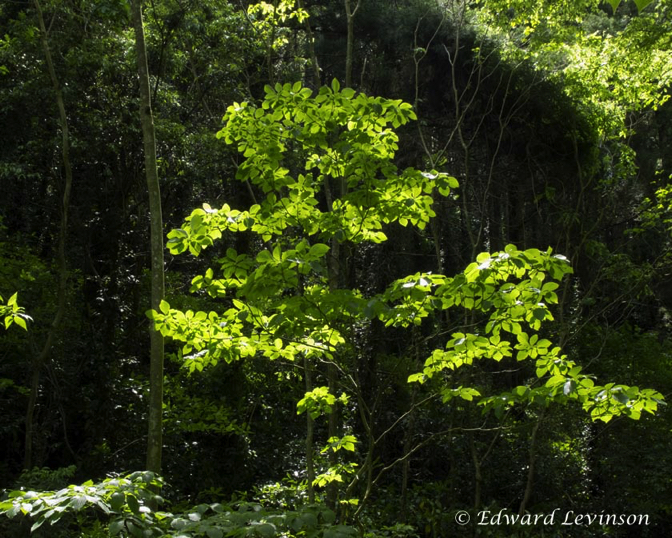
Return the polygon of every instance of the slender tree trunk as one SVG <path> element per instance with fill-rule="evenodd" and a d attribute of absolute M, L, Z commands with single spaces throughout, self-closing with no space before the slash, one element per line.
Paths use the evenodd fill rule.
<path fill-rule="evenodd" d="M 267 59 L 266 57 L 267 69 L 268 83 L 272 85 L 275 81 L 273 65 L 273 49 L 275 42 L 277 23 L 278 25 L 277 16 L 278 0 L 272 1 L 273 11 L 271 29 L 267 46 Z"/>
<path fill-rule="evenodd" d="M 306 447 L 306 463 L 308 500 L 311 505 L 315 502 L 315 494 L 313 482 L 315 478 L 314 451 L 314 421 L 309 412 L 306 412 L 307 422 Z M 312 371 L 312 366 L 308 358 L 304 356 L 304 373 L 306 393 L 313 390 Z"/>
<path fill-rule="evenodd" d="M 28 404 L 26 412 L 25 425 L 25 436 L 24 459 L 23 467 L 27 470 L 31 469 L 34 463 L 33 446 L 35 410 L 38 396 L 41 370 L 42 365 L 39 358 L 35 357 L 32 362 L 31 367 L 32 371 L 31 373 L 30 390 Z"/>
<path fill-rule="evenodd" d="M 476 445 L 473 433 L 470 436 L 470 446 L 474 467 L 475 477 L 474 500 L 474 509 L 477 510 L 481 507 L 481 497 L 483 480 L 482 471 L 482 463 L 478 456 Z"/>
<path fill-rule="evenodd" d="M 339 437 L 340 423 L 340 414 L 338 410 L 338 405 L 334 405 L 328 416 L 328 438 Z M 338 482 L 332 481 L 327 485 L 326 494 L 327 505 L 331 510 L 336 511 L 338 507 Z M 329 363 L 327 367 L 327 372 L 329 393 L 336 395 L 338 379 L 338 372 L 335 364 Z M 330 467 L 334 467 L 338 464 L 339 458 L 337 453 L 330 449 L 328 457 Z"/>
<path fill-rule="evenodd" d="M 412 444 L 415 433 L 416 414 L 413 409 L 416 402 L 417 390 L 415 386 L 412 391 L 411 402 L 411 412 L 409 416 L 408 426 L 404 433 L 403 455 L 404 459 L 402 470 L 402 476 L 400 496 L 401 511 L 400 522 L 405 524 L 408 519 L 408 489 L 411 459 L 409 456 L 413 447 Z"/>
<path fill-rule="evenodd" d="M 44 345 L 39 353 L 32 362 L 32 370 L 29 399 L 26 418 L 24 468 L 29 469 L 34 465 L 33 443 L 34 437 L 34 418 L 40 382 L 41 371 L 51 353 L 56 333 L 62 324 L 65 313 L 68 275 L 65 252 L 65 246 L 67 234 L 69 203 L 72 184 L 72 169 L 70 159 L 68 122 L 61 88 L 52 59 L 48 41 L 47 32 L 41 7 L 39 0 L 34 0 L 42 44 L 58 107 L 62 137 L 62 155 L 65 178 L 61 210 L 61 219 L 58 244 L 58 259 L 59 277 L 57 295 L 57 309 Z"/>
<path fill-rule="evenodd" d="M 337 239 L 333 237 L 330 242 L 330 249 L 327 260 L 328 266 L 328 279 L 330 293 L 339 288 L 340 276 L 341 246 Z M 328 416 L 328 434 L 329 438 L 338 436 L 339 424 L 339 415 L 336 404 L 332 409 Z M 338 370 L 334 362 L 327 364 L 327 372 L 328 388 L 330 393 L 335 395 L 338 382 Z M 332 482 L 327 485 L 326 492 L 326 502 L 328 507 L 335 511 L 337 507 L 338 485 L 336 482 Z M 333 211 L 333 203 L 335 198 L 327 177 L 324 181 L 325 195 L 329 212 Z M 330 450 L 328 458 L 330 467 L 336 466 L 338 462 L 338 456 L 335 452 Z M 344 195 L 343 184 L 340 184 L 341 190 L 340 195 Z"/>
<path fill-rule="evenodd" d="M 544 418 L 544 410 L 543 408 L 533 428 L 530 441 L 529 454 L 529 462 L 527 480 L 524 495 L 519 508 L 519 514 L 524 515 L 525 511 L 533 490 L 534 478 L 535 470 L 537 437 L 539 429 Z"/>
<path fill-rule="evenodd" d="M 164 296 L 163 225 L 162 221 L 161 198 L 157 166 L 155 133 L 153 119 L 149 78 L 142 14 L 142 0 L 131 0 L 133 25 L 135 31 L 138 72 L 140 87 L 140 117 L 142 126 L 146 176 L 149 198 L 151 258 L 151 308 L 157 311 Z M 150 331 L 150 387 L 147 456 L 147 469 L 159 473 L 162 465 L 162 422 L 164 345 L 163 336 L 151 326 Z"/>
<path fill-rule="evenodd" d="M 354 38 L 354 18 L 360 4 L 360 0 L 356 2 L 354 9 L 352 7 L 351 0 L 344 0 L 345 4 L 347 28 L 346 55 L 345 80 L 345 87 L 352 87 L 352 73 Z"/>
<path fill-rule="evenodd" d="M 315 44 L 314 35 L 310 23 L 309 18 L 305 18 L 304 24 L 306 35 L 313 73 L 313 85 L 316 90 L 320 87 L 321 83 L 320 70 L 315 50 Z M 299 9 L 306 10 L 303 4 L 303 0 L 297 0 L 297 5 Z"/>

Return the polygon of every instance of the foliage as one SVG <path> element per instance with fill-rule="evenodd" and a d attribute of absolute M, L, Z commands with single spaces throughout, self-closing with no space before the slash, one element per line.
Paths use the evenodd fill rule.
<path fill-rule="evenodd" d="M 672 231 L 672 185 L 659 186 L 655 192 L 654 199 L 647 198 L 642 202 L 641 213 L 641 227 L 634 229 L 633 232 L 642 232 L 647 229 L 662 226 L 668 233 Z"/>
<path fill-rule="evenodd" d="M 122 532 L 132 535 L 142 535 L 143 529 L 151 529 L 155 524 L 155 518 L 161 518 L 159 514 L 153 515 L 149 505 L 155 504 L 161 500 L 153 490 L 161 485 L 161 480 L 151 472 L 131 474 L 123 478 L 110 478 L 96 484 L 89 480 L 80 486 L 72 485 L 57 491 L 14 491 L 9 493 L 8 499 L 0 503 L 0 509 L 9 519 L 19 515 L 28 516 L 34 519 L 31 532 L 39 528 L 46 522 L 53 526 L 70 513 L 93 507 L 97 508 L 112 519 L 109 530 L 113 536 Z M 157 534 L 152 530 L 152 536 Z"/>
<path fill-rule="evenodd" d="M 0 295 L 0 317 L 4 318 L 4 328 L 7 329 L 14 323 L 26 330 L 27 330 L 27 321 L 32 321 L 32 318 L 26 314 L 24 308 L 17 304 L 17 300 L 18 292 L 10 297 L 4 305 L 3 303 L 3 299 Z"/>
<path fill-rule="evenodd" d="M 98 516 L 109 520 L 108 533 L 112 536 L 174 536 L 178 537 L 199 536 L 218 538 L 225 536 L 259 536 L 263 537 L 286 536 L 309 536 L 329 538 L 345 538 L 357 535 L 353 528 L 335 523 L 335 514 L 322 506 L 304 506 L 297 511 L 284 509 L 280 511 L 265 510 L 259 503 L 241 502 L 232 505 L 214 504 L 201 504 L 184 513 L 175 514 L 159 511 L 153 508 L 164 500 L 156 493 L 163 483 L 161 478 L 150 472 L 134 472 L 122 478 L 109 478 L 97 483 L 89 481 L 80 486 L 72 485 L 58 491 L 11 491 L 7 500 L 0 502 L 0 513 L 10 518 L 25 516 L 34 520 L 31 531 L 35 531 L 46 523 L 56 527 L 60 521 L 70 515 L 81 511 L 89 513 L 89 521 L 94 522 Z"/>
<path fill-rule="evenodd" d="M 666 29 L 668 22 L 664 2 L 656 3 L 655 8 L 633 17 L 616 15 L 620 0 L 610 2 L 615 18 L 609 18 L 594 0 L 553 4 L 546 2 L 505 1 L 485 4 L 478 11 L 479 21 L 486 22 L 488 30 L 498 32 L 503 38 L 503 49 L 514 58 L 528 58 L 536 69 L 551 80 L 557 81 L 580 109 L 590 115 L 602 138 L 624 138 L 629 135 L 628 115 L 646 108 L 656 109 L 664 104 L 669 97 L 668 88 L 672 79 L 672 52 Z M 634 2 L 640 12 L 652 2 L 646 0 Z"/>
<path fill-rule="evenodd" d="M 36 536 L 107 536 L 110 520 L 135 517 L 145 531 L 180 535 L 169 523 L 180 517 L 189 532 L 271 532 L 261 521 L 272 517 L 278 534 L 291 531 L 278 515 L 319 520 L 297 532 L 337 532 L 324 507 L 308 507 L 307 424 L 314 415 L 312 452 L 317 483 L 337 493 L 339 523 L 355 515 L 360 534 L 375 536 L 456 535 L 455 510 L 476 506 L 516 508 L 531 479 L 530 513 L 554 504 L 608 513 L 616 508 L 650 513 L 655 524 L 639 534 L 669 535 L 669 412 L 658 396 L 670 393 L 670 191 L 672 123 L 669 0 L 620 2 L 530 0 L 359 2 L 353 29 L 353 90 L 332 85 L 316 93 L 286 82 L 343 79 L 348 19 L 342 2 L 242 2 L 154 0 L 144 9 L 164 215 L 171 233 L 166 268 L 168 294 L 155 316 L 173 336 L 177 361 L 167 366 L 164 410 L 166 497 L 177 500 L 171 517 L 143 521 L 132 511 L 107 515 L 99 505 L 69 506 L 59 524 L 40 526 Z M 34 381 L 31 358 L 47 337 L 55 308 L 54 263 L 61 210 L 61 135 L 32 2 L 5 2 L 0 7 L 0 109 L 6 127 L 0 134 L 0 289 L 31 314 L 30 331 L 0 330 L 0 487 L 58 491 L 65 483 L 142 465 L 147 395 L 146 334 L 148 235 L 128 2 L 105 0 L 94 3 L 42 0 L 57 77 L 63 84 L 72 141 L 73 189 L 66 257 L 70 281 L 64 328 L 53 333 L 53 356 Z M 32 390 L 36 397 L 35 469 L 22 474 L 26 409 Z M 0 535 L 24 536 L 34 521 L 3 518 Z M 585 529 L 623 537 L 634 529 Z M 232 103 L 219 136 L 222 103 Z M 237 488 L 249 502 L 226 501 Z M 179 224 L 203 200 L 211 202 Z"/>
<path fill-rule="evenodd" d="M 292 19 L 296 19 L 300 23 L 307 19 L 308 15 L 304 9 L 295 7 L 295 0 L 282 0 L 274 3 L 262 2 L 250 5 L 247 10 L 248 15 L 252 21 L 253 25 L 263 41 L 271 41 L 271 45 L 273 49 L 278 49 L 288 44 L 289 40 L 287 36 L 288 32 L 281 32 L 277 31 L 277 26 L 281 23 L 285 23 Z"/>
<path fill-rule="evenodd" d="M 246 211 L 233 210 L 226 204 L 218 211 L 207 205 L 194 211 L 182 227 L 169 233 L 168 247 L 175 255 L 188 250 L 197 255 L 227 231 L 256 233 L 265 243 L 275 238 L 275 243 L 253 257 L 228 248 L 225 257 L 218 260 L 223 278 L 216 278 L 213 268 L 192 280 L 192 291 L 204 291 L 214 298 L 230 297 L 233 306 L 224 312 L 179 312 L 162 302 L 161 312 L 151 312 L 155 325 L 166 336 L 185 343 L 181 350 L 190 372 L 223 359 L 228 361 L 261 353 L 270 359 L 330 355 L 345 341 L 336 324 L 349 319 L 373 317 L 365 299 L 356 291 L 336 290 L 329 292 L 323 287 L 328 278 L 327 254 L 331 248 L 321 240 L 353 243 L 385 241 L 383 225 L 396 222 L 424 227 L 431 217 L 432 191 L 437 188 L 446 195 L 456 180 L 438 172 L 423 173 L 410 168 L 399 173 L 391 161 L 399 139 L 387 125 L 397 126 L 414 117 L 410 105 L 342 90 L 335 80 L 331 88 L 325 87 L 311 100 L 311 91 L 296 84 L 266 88 L 266 99 L 259 109 L 244 103 L 230 106 L 225 117 L 227 125 L 218 135 L 229 143 L 236 143 L 246 159 L 237 172 L 237 178 L 257 186 L 266 197 Z M 334 180 L 342 182 L 343 196 L 330 200 L 331 210 L 322 211 L 316 196 Z M 281 160 L 294 158 L 289 151 L 295 148 L 305 158 L 294 179 Z M 282 293 L 302 287 L 303 295 L 284 298 Z M 293 244 L 289 242 L 296 233 L 298 237 Z"/>
<path fill-rule="evenodd" d="M 48 468 L 35 468 L 23 472 L 17 480 L 14 489 L 29 490 L 37 491 L 42 490 L 52 490 L 60 488 L 68 484 L 74 477 L 76 470 L 76 466 L 72 465 L 67 467 L 52 470 Z"/>
<path fill-rule="evenodd" d="M 310 415 L 312 419 L 316 419 L 318 416 L 330 414 L 337 401 L 336 397 L 329 393 L 328 387 L 318 387 L 307 393 L 297 404 L 297 413 L 300 414 L 307 411 Z M 342 394 L 338 401 L 343 404 L 347 404 L 348 399 L 346 394 Z"/>
<path fill-rule="evenodd" d="M 608 421 L 621 414 L 637 420 L 643 411 L 654 414 L 664 397 L 657 391 L 613 383 L 599 385 L 547 338 L 539 338 L 543 323 L 554 321 L 550 306 L 558 303 L 559 282 L 572 271 L 566 257 L 533 249 L 520 250 L 508 244 L 502 252 L 484 253 L 454 278 L 425 272 L 392 281 L 380 294 L 346 288 L 338 275 L 339 251 L 346 245 L 380 244 L 388 239 L 382 228 L 395 224 L 424 229 L 433 216 L 434 189 L 447 196 L 457 180 L 436 171 L 399 170 L 392 162 L 399 137 L 387 126 L 397 127 L 415 117 L 407 104 L 358 94 L 334 82 L 314 96 L 298 83 L 266 87 L 266 98 L 258 108 L 246 102 L 229 106 L 219 136 L 244 155 L 235 178 L 253 185 L 261 199 L 246 210 L 233 209 L 226 203 L 219 211 L 207 204 L 191 213 L 181 228 L 169 232 L 169 249 L 176 254 L 188 252 L 197 255 L 231 232 L 257 235 L 257 256 L 228 248 L 224 257 L 216 260 L 219 276 L 212 267 L 191 281 L 191 291 L 205 293 L 224 304 L 225 311 L 181 311 L 162 301 L 160 310 L 147 313 L 163 335 L 182 343 L 181 354 L 189 371 L 202 371 L 206 366 L 261 356 L 273 360 L 296 361 L 301 358 L 323 361 L 336 366 L 361 405 L 361 389 L 346 358 L 358 352 L 353 328 L 378 322 L 390 331 L 426 325 L 453 309 L 481 330 L 453 333 L 443 349 L 433 349 L 421 372 L 409 376 L 409 381 L 431 384 L 446 405 L 456 398 L 475 402 L 501 420 L 515 406 L 531 404 L 546 407 L 552 402 L 578 401 L 594 420 Z M 535 376 L 505 392 L 485 395 L 480 387 L 454 384 L 453 372 L 480 359 L 535 361 Z M 333 413 L 337 399 L 325 385 L 307 391 L 296 408 L 314 418 Z M 313 481 L 322 488 L 354 474 L 357 463 L 330 461 L 330 466 Z M 322 452 L 355 451 L 356 436 L 331 436 Z M 365 449 L 370 455 L 374 445 L 370 438 Z"/>
<path fill-rule="evenodd" d="M 528 335 L 523 326 L 538 332 L 543 321 L 554 320 L 548 305 L 557 303 L 557 282 L 544 282 L 548 274 L 554 279 L 559 279 L 570 270 L 563 256 L 553 256 L 550 249 L 545 253 L 532 249 L 522 252 L 509 245 L 504 252 L 492 254 L 483 253 L 460 275 L 453 279 L 432 275 L 416 275 L 417 280 L 405 281 L 400 288 L 416 290 L 415 296 L 405 292 L 405 307 L 414 309 L 411 319 L 426 316 L 429 310 L 437 307 L 444 309 L 460 305 L 467 309 L 488 312 L 492 310 L 483 335 L 471 333 L 454 333 L 446 345 L 446 351 L 436 349 L 426 362 L 423 372 L 410 376 L 409 381 L 423 382 L 444 370 L 454 371 L 479 359 L 489 358 L 498 362 L 514 354 L 517 361 L 536 358 L 536 376 L 546 383 L 542 386 L 524 385 L 499 395 L 483 398 L 478 402 L 487 410 L 493 409 L 500 418 L 504 411 L 517 403 L 528 402 L 545 405 L 552 401 L 578 400 L 594 419 L 606 422 L 622 414 L 638 420 L 643 410 L 653 415 L 664 396 L 653 389 L 642 389 L 609 383 L 603 386 L 596 385 L 591 376 L 581 373 L 582 367 L 561 354 L 561 349 L 536 334 Z M 441 391 L 444 403 L 457 396 L 469 401 L 480 394 L 477 390 L 445 386 Z M 507 333 L 516 337 L 515 345 L 501 337 Z M 387 322 L 391 324 L 402 316 L 397 315 Z M 434 293 L 430 293 L 430 284 L 438 287 Z M 522 279 L 516 284 L 512 279 Z"/>

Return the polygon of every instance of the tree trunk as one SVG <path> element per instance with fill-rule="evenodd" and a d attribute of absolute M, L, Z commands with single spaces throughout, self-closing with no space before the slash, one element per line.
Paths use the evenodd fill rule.
<path fill-rule="evenodd" d="M 329 291 L 333 292 L 339 288 L 341 276 L 341 245 L 335 236 L 330 241 L 330 249 L 327 260 L 328 266 L 328 273 Z M 337 405 L 334 405 L 328 416 L 328 438 L 338 437 L 340 428 L 340 420 Z M 329 392 L 336 396 L 338 381 L 338 370 L 334 362 L 337 358 L 333 357 L 327 366 L 327 377 Z M 328 210 L 333 212 L 333 203 L 337 195 L 343 196 L 345 192 L 345 182 L 341 182 L 336 196 L 333 192 L 329 180 L 325 177 L 324 182 L 325 194 Z M 338 482 L 332 481 L 326 486 L 326 503 L 329 508 L 336 512 L 338 500 Z M 328 457 L 330 467 L 335 467 L 338 463 L 338 454 L 330 449 Z"/>
<path fill-rule="evenodd" d="M 328 416 L 328 434 L 329 438 L 339 437 L 340 423 L 340 414 L 338 409 L 338 405 L 334 405 Z M 339 489 L 337 481 L 332 481 L 327 485 L 326 492 L 326 501 L 327 505 L 331 510 L 336 511 L 338 507 L 338 491 Z M 338 371 L 336 367 L 333 363 L 329 363 L 327 367 L 328 387 L 331 394 L 336 395 L 338 379 Z M 335 451 L 330 450 L 328 456 L 329 466 L 334 467 L 338 465 L 339 457 Z"/>
<path fill-rule="evenodd" d="M 135 32 L 137 61 L 140 90 L 140 117 L 142 125 L 146 177 L 149 198 L 151 258 L 151 308 L 158 311 L 164 294 L 163 230 L 160 189 L 157 166 L 155 133 L 153 119 L 148 68 L 142 16 L 142 0 L 131 0 L 133 25 Z M 150 331 L 150 387 L 147 456 L 147 469 L 159 473 L 162 465 L 162 422 L 164 345 L 163 336 L 151 326 Z"/>
<path fill-rule="evenodd" d="M 534 481 L 536 454 L 537 437 L 539 429 L 544 418 L 544 410 L 543 408 L 533 428 L 530 440 L 529 455 L 529 462 L 526 486 L 523 498 L 519 508 L 519 514 L 522 516 L 525 512 L 528 503 L 532 493 Z"/>
<path fill-rule="evenodd" d="M 315 479 L 314 448 L 314 421 L 309 412 L 306 412 L 307 422 L 306 447 L 306 461 L 307 483 L 308 500 L 311 505 L 315 502 L 315 491 L 313 483 Z M 313 391 L 312 366 L 308 358 L 304 356 L 304 369 L 305 387 L 307 393 Z"/>
<path fill-rule="evenodd" d="M 345 74 L 345 86 L 350 88 L 352 85 L 352 70 L 353 56 L 354 34 L 354 17 L 359 7 L 360 0 L 358 0 L 353 11 L 351 4 L 351 0 L 345 0 L 346 17 L 347 25 L 346 59 Z"/>
<path fill-rule="evenodd" d="M 39 0 L 34 0 L 42 44 L 48 69 L 54 90 L 58 107 L 62 137 L 62 155 L 65 178 L 62 201 L 58 246 L 58 259 L 59 277 L 57 295 L 57 309 L 42 350 L 32 361 L 32 368 L 29 400 L 26 415 L 24 469 L 31 469 L 34 464 L 33 444 L 34 430 L 34 418 L 40 382 L 41 370 L 51 354 L 56 333 L 60 327 L 65 316 L 67 285 L 68 277 L 65 253 L 65 246 L 67 234 L 69 203 L 72 184 L 72 170 L 70 158 L 68 122 L 60 83 L 56 74 L 50 51 L 44 19 Z"/>
<path fill-rule="evenodd" d="M 304 25 L 306 33 L 306 37 L 308 45 L 308 50 L 310 55 L 311 65 L 313 73 L 313 86 L 316 91 L 320 86 L 320 69 L 315 50 L 315 41 L 309 19 L 307 17 L 304 21 Z M 297 3 L 298 8 L 304 10 L 303 0 L 298 0 Z"/>
<path fill-rule="evenodd" d="M 482 471 L 482 462 L 479 458 L 473 433 L 471 433 L 469 437 L 471 453 L 474 466 L 475 479 L 474 496 L 474 510 L 478 510 L 481 505 L 481 496 L 483 480 Z"/>
<path fill-rule="evenodd" d="M 408 490 L 411 458 L 410 454 L 413 447 L 412 444 L 415 433 L 415 420 L 416 414 L 414 410 L 416 399 L 417 390 L 415 386 L 412 391 L 411 402 L 411 409 L 409 417 L 408 426 L 404 432 L 403 456 L 404 458 L 402 470 L 402 476 L 400 496 L 401 511 L 400 512 L 400 522 L 405 524 L 408 520 Z"/>

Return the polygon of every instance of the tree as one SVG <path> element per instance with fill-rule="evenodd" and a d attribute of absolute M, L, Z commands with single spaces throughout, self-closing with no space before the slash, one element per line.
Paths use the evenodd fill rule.
<path fill-rule="evenodd" d="M 58 295 L 56 311 L 44 343 L 39 353 L 33 357 L 31 377 L 30 394 L 26 414 L 24 469 L 30 469 L 34 466 L 33 451 L 34 417 L 40 383 L 41 372 L 51 355 L 57 333 L 60 329 L 65 318 L 68 281 L 69 275 L 66 257 L 66 239 L 68 235 L 68 228 L 71 192 L 73 179 L 73 174 L 70 156 L 70 141 L 68 120 L 60 81 L 56 73 L 50 50 L 48 36 L 39 0 L 34 0 L 34 4 L 37 14 L 41 41 L 59 113 L 59 120 L 61 132 L 61 146 L 62 162 L 64 173 L 64 181 L 60 211 L 60 223 L 58 235 Z"/>
<path fill-rule="evenodd" d="M 431 220 L 434 189 L 447 197 L 457 185 L 456 179 L 438 171 L 422 172 L 410 167 L 400 172 L 392 162 L 399 140 L 393 129 L 416 117 L 409 104 L 354 93 L 334 82 L 316 95 L 298 83 L 266 87 L 266 97 L 258 108 L 248 103 L 235 103 L 226 110 L 225 126 L 217 135 L 245 156 L 235 177 L 254 186 L 261 199 L 244 212 L 230 207 L 196 209 L 180 228 L 169 233 L 168 248 L 175 254 L 190 252 L 196 256 L 219 240 L 228 241 L 227 233 L 251 233 L 259 249 L 255 256 L 229 248 L 214 268 L 193 279 L 191 289 L 221 301 L 224 311 L 179 311 L 165 302 L 150 315 L 161 334 L 183 343 L 180 354 L 189 371 L 202 371 L 206 366 L 258 356 L 301 363 L 300 358 L 338 370 L 338 385 L 313 387 L 298 404 L 298 412 L 309 412 L 313 419 L 333 413 L 337 405 L 347 409 L 350 395 L 366 436 L 360 465 L 346 459 L 333 460 L 313 482 L 321 487 L 354 476 L 339 500 L 347 504 L 357 482 L 363 483 L 361 494 L 365 501 L 382 474 L 408 456 L 390 463 L 374 475 L 375 447 L 400 421 L 380 432 L 375 407 L 369 404 L 357 365 L 364 352 L 357 335 L 376 323 L 399 330 L 430 325 L 430 340 L 439 342 L 445 329 L 440 319 L 456 309 L 465 327 L 481 327 L 476 331 L 454 332 L 443 348 L 433 349 L 422 370 L 408 379 L 433 387 L 429 398 L 440 397 L 444 405 L 457 398 L 474 402 L 501 418 L 518 404 L 545 406 L 552 402 L 578 400 L 594 419 L 606 421 L 621 414 L 637 419 L 643 411 L 654 413 L 663 396 L 654 390 L 613 384 L 599 386 L 547 339 L 536 334 L 544 323 L 554 319 L 548 306 L 557 302 L 558 282 L 571 270 L 564 257 L 533 249 L 522 251 L 510 244 L 503 252 L 481 255 L 455 278 L 424 272 L 393 280 L 381 293 L 362 292 L 362 282 L 349 289 L 334 273 L 349 273 L 345 261 L 368 243 L 375 245 L 387 240 L 386 230 L 395 225 L 425 227 Z M 502 393 L 484 394 L 459 373 L 480 359 L 524 361 L 534 359 L 537 374 L 525 383 Z M 346 429 L 345 435 L 330 432 L 323 453 L 354 452 L 357 440 Z M 336 246 L 350 253 L 334 264 L 328 253 Z"/>
<path fill-rule="evenodd" d="M 55 71 L 62 85 L 71 143 L 70 150 L 73 176 L 99 179 L 79 183 L 72 194 L 66 249 L 69 277 L 64 323 L 56 334 L 50 362 L 42 370 L 36 404 L 34 464 L 55 466 L 76 461 L 81 472 L 96 475 L 113 466 L 144 467 L 135 448 L 146 427 L 146 347 L 141 336 L 148 326 L 144 311 L 150 307 L 149 255 L 149 212 L 140 124 L 137 112 L 138 77 L 135 56 L 125 52 L 130 29 L 130 3 L 117 1 L 92 4 L 41 2 Z M 0 154 L 1 212 L 11 250 L 3 250 L 3 267 L 16 267 L 29 251 L 42 260 L 41 264 L 28 263 L 14 272 L 3 271 L 2 292 L 6 300 L 15 290 L 36 321 L 26 339 L 17 330 L 4 335 L 3 349 L 12 343 L 17 352 L 3 364 L 3 375 L 23 390 L 30 362 L 19 357 L 38 356 L 56 313 L 58 285 L 58 248 L 64 178 L 60 115 L 44 53 L 35 9 L 32 2 L 3 6 L 0 15 L 6 34 L 0 47 L 2 109 L 6 111 Z M 229 4 L 197 2 L 185 10 L 173 2 L 158 2 L 146 10 L 145 27 L 152 83 L 161 88 L 153 105 L 162 179 L 170 183 L 163 193 L 163 216 L 179 215 L 205 197 L 221 192 L 221 177 L 228 166 L 212 135 L 220 121 L 207 112 L 210 105 L 248 96 L 260 77 L 253 33 L 243 14 Z M 24 433 L 27 397 L 13 398 L 13 406 L 23 406 L 20 416 L 10 413 L 5 446 L 12 457 L 3 457 L 7 477 L 20 473 L 23 467 Z M 131 410 L 124 420 L 127 427 L 117 428 L 116 421 L 126 410 Z M 218 63 L 224 56 L 232 62 Z"/>
<path fill-rule="evenodd" d="M 132 0 L 132 17 L 135 34 L 138 74 L 140 85 L 140 116 L 142 127 L 145 162 L 145 172 L 149 197 L 151 262 L 151 308 L 158 308 L 164 297 L 163 222 L 162 215 L 160 186 L 157 167 L 156 142 L 152 110 L 152 101 L 149 80 L 149 74 L 142 16 L 142 0 Z M 163 375 L 164 350 L 163 335 L 150 327 L 150 361 L 151 365 L 147 460 L 147 469 L 156 473 L 161 472 L 163 416 Z"/>

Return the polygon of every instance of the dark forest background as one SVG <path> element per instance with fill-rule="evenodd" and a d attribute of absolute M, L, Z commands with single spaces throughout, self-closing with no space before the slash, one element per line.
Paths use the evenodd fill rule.
<path fill-rule="evenodd" d="M 672 172 L 672 110 L 667 82 L 672 75 L 670 2 L 661 0 L 647 5 L 577 2 L 555 9 L 553 2 L 471 2 L 459 0 L 304 0 L 309 19 L 265 19 L 242 2 L 211 0 L 151 0 L 144 8 L 165 235 L 202 203 L 244 209 L 253 203 L 254 192 L 234 178 L 241 155 L 214 136 L 230 103 L 263 99 L 265 85 L 300 81 L 313 90 L 335 78 L 363 93 L 411 102 L 419 119 L 399 128 L 398 166 L 445 171 L 460 181 L 451 196 L 435 198 L 435 217 L 425 229 L 389 225 L 386 243 L 361 245 L 351 251 L 343 286 L 378 293 L 392 280 L 417 272 L 460 273 L 480 252 L 549 247 L 568 258 L 574 271 L 562 281 L 553 321 L 542 330 L 597 379 L 656 389 L 668 398 L 672 390 L 672 271 L 669 183 Z M 11 1 L 0 4 L 0 293 L 5 301 L 14 293 L 31 319 L 25 332 L 15 325 L 0 333 L 0 487 L 49 489 L 145 468 L 149 368 L 150 234 L 134 38 L 126 1 L 42 1 L 46 35 L 68 123 L 72 182 L 64 228 L 63 211 L 65 179 L 59 111 L 34 2 Z M 562 531 L 568 536 L 661 536 L 672 530 L 672 414 L 663 404 L 655 415 L 596 422 L 577 405 L 517 406 L 503 416 L 483 415 L 476 405 L 430 399 L 419 407 L 428 390 L 406 382 L 409 374 L 420 370 L 429 350 L 427 329 L 390 330 L 374 324 L 359 333 L 362 352 L 353 367 L 364 380 L 367 402 L 378 402 L 375 429 L 390 432 L 375 448 L 378 469 L 404 457 L 381 477 L 361 514 L 373 529 L 404 523 L 409 536 L 456 536 L 455 509 L 528 510 L 650 514 L 649 526 Z M 163 496 L 178 504 L 227 500 L 242 493 L 271 502 L 296 490 L 305 478 L 306 419 L 295 410 L 306 389 L 300 364 L 257 357 L 217 365 L 190 376 L 181 365 L 177 345 L 167 340 L 164 398 Z M 256 246 L 246 237 L 224 238 L 222 251 L 165 257 L 166 300 L 175 308 L 217 309 L 217 300 L 189 293 L 190 281 L 230 246 L 252 253 Z M 473 365 L 470 380 L 496 388 L 523 383 L 533 369 L 513 362 Z M 366 436 L 354 406 L 341 418 L 353 436 Z M 315 422 L 315 439 L 327 441 L 326 423 Z M 327 373 L 317 371 L 316 384 L 326 384 Z M 431 334 L 447 334 L 448 324 Z"/>

